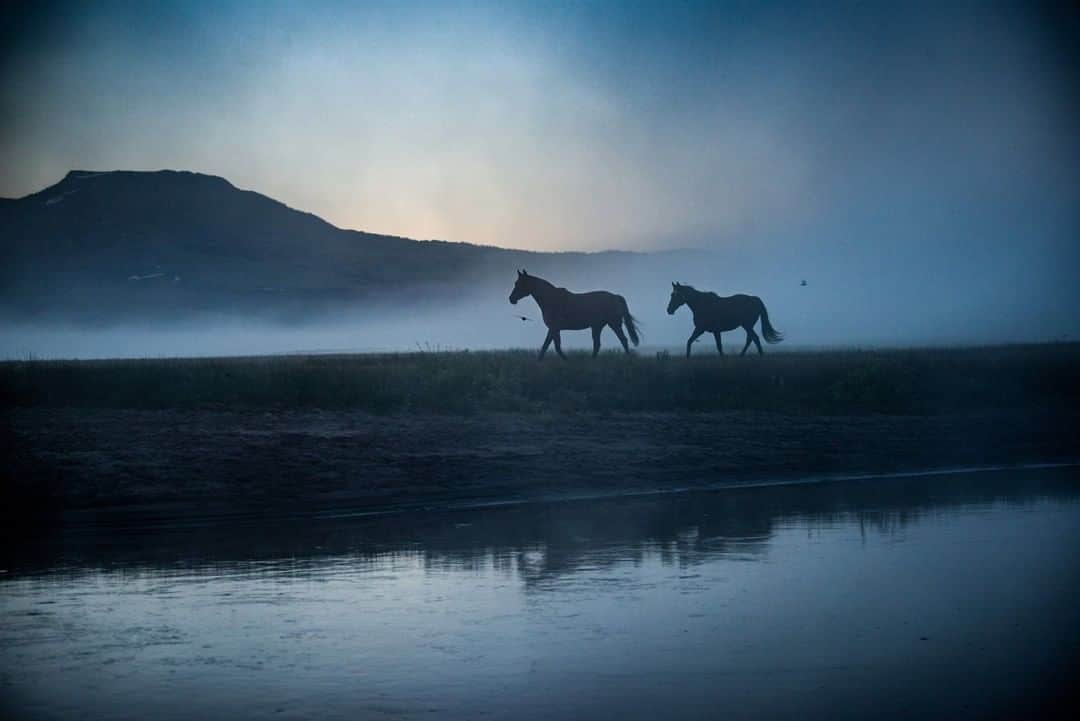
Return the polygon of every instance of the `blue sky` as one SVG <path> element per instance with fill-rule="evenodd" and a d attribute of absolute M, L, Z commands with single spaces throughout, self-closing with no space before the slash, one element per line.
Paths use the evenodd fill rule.
<path fill-rule="evenodd" d="M 1061 284 L 1063 263 L 1075 265 L 1080 182 L 1075 83 L 1075 18 L 1033 6 L 954 3 L 894 7 L 885 3 L 296 3 L 48 3 L 7 13 L 0 62 L 0 195 L 14 198 L 55 182 L 69 169 L 185 168 L 219 175 L 347 227 L 395 234 L 541 249 L 660 248 L 686 246 L 764 249 L 864 266 L 916 253 L 929 265 L 980 262 L 997 278 L 1018 262 L 1026 274 Z"/>

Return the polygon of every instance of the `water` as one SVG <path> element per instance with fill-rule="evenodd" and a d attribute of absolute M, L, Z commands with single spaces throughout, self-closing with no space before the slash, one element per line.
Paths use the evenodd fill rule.
<path fill-rule="evenodd" d="M 1062 469 L 744 489 L 658 497 L 360 518 L 199 519 L 71 524 L 6 549 L 0 579 L 0 712 L 14 718 L 173 719 L 302 718 L 769 719 L 800 718 L 1034 717 L 1064 711 L 1076 673 L 1080 576 L 1080 473 Z"/>

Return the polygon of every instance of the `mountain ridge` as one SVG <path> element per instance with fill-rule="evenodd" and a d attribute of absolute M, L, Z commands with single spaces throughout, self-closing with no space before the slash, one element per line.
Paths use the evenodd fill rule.
<path fill-rule="evenodd" d="M 107 176 L 129 176 L 136 177 L 159 176 L 179 176 L 220 183 L 240 193 L 249 193 L 270 201 L 288 210 L 314 219 L 335 230 L 359 233 L 363 235 L 405 240 L 422 243 L 441 243 L 512 252 L 552 255 L 574 254 L 581 255 L 625 254 L 630 255 L 653 255 L 683 252 L 706 252 L 696 248 L 678 248 L 653 251 L 641 251 L 612 248 L 592 251 L 584 250 L 565 250 L 539 251 L 440 238 L 416 238 L 388 233 L 381 233 L 339 226 L 312 212 L 291 206 L 284 202 L 255 190 L 240 188 L 224 177 L 197 171 L 164 168 L 156 170 L 89 170 L 73 169 L 68 171 L 60 181 L 37 191 L 16 198 L 0 197 L 0 203 L 17 202 L 39 197 L 49 196 L 48 201 L 57 198 L 56 190 L 72 182 Z"/>
<path fill-rule="evenodd" d="M 224 177 L 172 169 L 149 171 L 116 170 L 110 171 L 71 170 L 57 183 L 29 195 L 0 201 L 0 261 L 0 299 L 10 314 L 85 314 L 88 297 L 96 314 L 103 318 L 151 309 L 180 315 L 201 310 L 275 310 L 375 301 L 398 296 L 443 297 L 498 277 L 501 283 L 512 269 L 525 264 L 537 273 L 555 272 L 561 280 L 590 279 L 615 264 L 636 263 L 705 251 L 672 251 L 656 254 L 614 250 L 589 253 L 578 251 L 549 253 L 442 240 L 420 240 L 338 227 L 322 218 L 252 190 L 239 189 Z"/>

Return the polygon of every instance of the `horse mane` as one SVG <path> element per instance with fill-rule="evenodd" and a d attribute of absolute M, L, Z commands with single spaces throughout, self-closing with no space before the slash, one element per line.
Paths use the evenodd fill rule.
<path fill-rule="evenodd" d="M 539 276 L 529 275 L 528 277 L 542 286 L 550 290 L 559 292 L 565 295 L 574 295 L 574 293 L 568 289 L 564 287 L 557 286 L 549 281 Z"/>
<path fill-rule="evenodd" d="M 534 281 L 538 281 L 540 284 L 545 285 L 552 288 L 557 288 L 554 284 L 547 280 L 539 276 L 529 274 L 528 277 Z"/>
<path fill-rule="evenodd" d="M 692 295 L 703 296 L 710 299 L 719 299 L 720 297 L 715 292 L 707 291 L 700 291 L 688 284 L 681 284 L 680 287 L 689 290 Z"/>

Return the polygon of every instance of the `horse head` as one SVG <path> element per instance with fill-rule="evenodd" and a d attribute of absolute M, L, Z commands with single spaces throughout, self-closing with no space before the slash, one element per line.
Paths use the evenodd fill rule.
<path fill-rule="evenodd" d="M 687 302 L 685 290 L 686 286 L 681 285 L 677 282 L 672 282 L 672 294 L 667 309 L 668 315 L 673 315 L 680 306 Z"/>
<path fill-rule="evenodd" d="M 509 298 L 509 302 L 514 305 L 521 299 L 532 294 L 532 287 L 531 278 L 524 269 L 518 271 L 517 279 Z"/>

